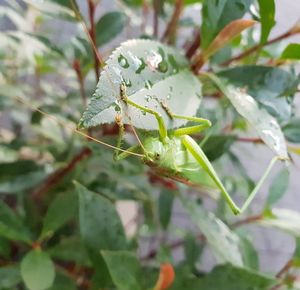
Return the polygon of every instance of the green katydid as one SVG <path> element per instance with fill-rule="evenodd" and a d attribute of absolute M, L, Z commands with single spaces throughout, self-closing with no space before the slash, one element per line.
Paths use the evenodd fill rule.
<path fill-rule="evenodd" d="M 177 180 L 186 180 L 193 184 L 199 183 L 199 176 L 203 170 L 207 173 L 221 192 L 233 213 L 237 215 L 244 211 L 252 201 L 270 172 L 273 166 L 280 157 L 274 157 L 269 164 L 265 172 L 246 200 L 243 206 L 239 208 L 230 196 L 210 162 L 201 148 L 189 134 L 198 133 L 205 129 L 211 127 L 211 122 L 207 119 L 196 117 L 178 115 L 170 111 L 168 107 L 162 104 L 162 107 L 167 111 L 167 115 L 173 119 L 182 119 L 193 122 L 198 124 L 193 126 L 167 130 L 165 123 L 162 117 L 159 113 L 152 109 L 142 106 L 128 98 L 126 94 L 126 83 L 120 84 L 120 101 L 127 106 L 132 106 L 146 113 L 153 115 L 157 121 L 159 137 L 146 137 L 142 143 L 139 139 L 139 144 L 128 149 L 121 153 L 116 150 L 116 159 L 121 160 L 133 154 L 142 153 L 142 160 L 155 171 L 167 177 L 173 178 Z M 117 124 L 119 125 L 120 131 L 118 146 L 120 145 L 124 129 L 121 119 L 117 117 Z M 197 178 L 197 171 L 199 174 Z"/>

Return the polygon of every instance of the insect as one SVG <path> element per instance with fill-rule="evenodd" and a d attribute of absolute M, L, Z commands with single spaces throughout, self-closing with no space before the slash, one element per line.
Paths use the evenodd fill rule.
<path fill-rule="evenodd" d="M 211 122 L 207 119 L 196 117 L 178 115 L 172 112 L 163 103 L 162 107 L 166 109 L 170 118 L 175 119 L 182 119 L 196 123 L 192 126 L 168 130 L 162 117 L 159 113 L 146 107 L 142 106 L 128 98 L 126 94 L 126 86 L 123 82 L 120 86 L 120 100 L 127 106 L 132 106 L 144 112 L 152 115 L 156 118 L 158 129 L 158 137 L 149 136 L 145 138 L 142 143 L 138 138 L 139 144 L 132 147 L 120 153 L 119 149 L 120 141 L 124 132 L 124 127 L 118 115 L 116 124 L 117 123 L 120 129 L 120 134 L 115 156 L 115 160 L 121 160 L 133 154 L 137 154 L 142 153 L 142 161 L 152 168 L 157 174 L 172 178 L 179 181 L 185 180 L 193 184 L 199 184 L 200 176 L 203 175 L 203 171 L 208 174 L 222 194 L 234 214 L 239 214 L 247 208 L 259 190 L 262 184 L 269 174 L 278 157 L 274 157 L 271 161 L 265 172 L 241 208 L 237 206 L 229 194 L 210 162 L 201 148 L 193 138 L 189 135 L 203 131 L 211 126 Z"/>

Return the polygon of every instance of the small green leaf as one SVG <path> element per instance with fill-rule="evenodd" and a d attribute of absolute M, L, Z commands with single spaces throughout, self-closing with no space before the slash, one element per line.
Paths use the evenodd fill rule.
<path fill-rule="evenodd" d="M 51 287 L 46 290 L 77 290 L 78 288 L 75 281 L 71 278 L 61 273 L 57 273 L 53 284 L 52 287 Z"/>
<path fill-rule="evenodd" d="M 206 211 L 203 207 L 190 200 L 186 198 L 181 198 L 181 201 L 186 210 L 187 213 L 196 225 L 206 238 L 209 245 L 212 251 L 219 263 L 224 263 L 229 262 L 235 265 L 241 266 L 243 265 L 242 256 L 239 247 L 239 237 L 233 232 L 220 220 L 211 212 Z"/>
<path fill-rule="evenodd" d="M 248 10 L 253 0 L 234 0 L 236 1 L 228 0 L 204 0 L 202 10 L 201 42 L 202 48 L 207 48 L 208 46 L 216 36 L 226 25 L 232 21 L 243 17 L 243 16 Z"/>
<path fill-rule="evenodd" d="M 258 254 L 251 241 L 246 237 L 241 237 L 240 235 L 240 242 L 241 240 L 240 246 L 243 257 L 244 265 L 254 270 L 259 270 L 259 258 Z"/>
<path fill-rule="evenodd" d="M 258 220 L 257 223 L 264 226 L 278 229 L 288 233 L 289 234 L 298 238 L 300 238 L 300 213 L 289 209 L 275 208 L 270 211 L 266 213 L 263 219 Z"/>
<path fill-rule="evenodd" d="M 103 124 L 115 122 L 115 116 L 120 113 L 124 124 L 131 124 L 136 127 L 147 130 L 157 130 L 158 126 L 155 117 L 131 106 L 125 106 L 124 102 L 120 101 L 120 84 L 125 83 L 127 88 L 126 93 L 128 98 L 142 106 L 145 106 L 161 114 L 168 128 L 174 128 L 186 124 L 187 120 L 171 120 L 162 105 L 163 102 L 170 110 L 177 114 L 192 116 L 196 113 L 201 101 L 201 84 L 198 80 L 188 69 L 188 61 L 179 51 L 155 41 L 145 40 L 131 40 L 124 43 L 113 52 L 101 74 L 95 93 L 92 98 L 87 109 L 82 116 L 79 126 L 86 128 Z"/>
<path fill-rule="evenodd" d="M 18 266 L 8 266 L 4 267 L 1 267 L 0 270 L 0 289 L 11 289 L 22 281 L 19 268 Z"/>
<path fill-rule="evenodd" d="M 283 126 L 283 131 L 288 141 L 295 143 L 300 143 L 300 118 L 294 118 L 290 120 L 289 121 L 286 125 Z"/>
<path fill-rule="evenodd" d="M 270 32 L 272 28 L 275 24 L 275 4 L 274 0 L 258 0 L 259 6 L 260 16 L 261 28 L 260 43 L 262 44 L 266 42 L 268 38 Z"/>
<path fill-rule="evenodd" d="M 59 243 L 47 250 L 47 253 L 53 258 L 63 261 L 69 262 L 71 261 L 77 263 L 75 264 L 91 266 L 91 264 L 90 260 L 89 260 L 87 252 L 84 246 L 79 237 L 69 237 L 71 238 L 67 238 L 61 239 Z"/>
<path fill-rule="evenodd" d="M 75 183 L 77 192 L 79 197 L 79 214 L 80 230 L 82 238 L 87 247 L 99 252 L 101 250 L 123 250 L 127 248 L 127 243 L 125 233 L 119 216 L 113 204 L 107 199 L 100 195 L 90 191 L 78 183 Z"/>
<path fill-rule="evenodd" d="M 280 58 L 283 59 L 289 59 L 300 60 L 300 44 L 298 43 L 291 43 L 286 47 L 282 53 Z"/>
<path fill-rule="evenodd" d="M 180 290 L 184 289 L 195 290 L 249 290 L 265 290 L 276 283 L 275 279 L 271 277 L 249 269 L 245 268 L 233 267 L 235 266 L 228 264 L 216 266 L 213 270 L 202 278 L 194 278 L 186 279 L 186 281 L 183 281 L 182 285 L 177 285 L 173 290 Z"/>
<path fill-rule="evenodd" d="M 119 12 L 116 11 L 107 13 L 100 18 L 96 25 L 96 43 L 98 47 L 103 45 L 109 42 L 119 34 L 121 33 L 123 29 L 126 25 L 127 20 L 127 16 L 123 12 Z"/>
<path fill-rule="evenodd" d="M 43 290 L 49 288 L 53 284 L 55 277 L 55 271 L 53 263 L 47 254 L 39 249 L 35 249 L 26 254 L 26 256 L 22 259 L 21 264 L 21 275 L 27 287 L 31 290 Z"/>
<path fill-rule="evenodd" d="M 274 115 L 278 116 L 282 119 L 286 119 L 290 118 L 291 112 L 291 105 L 288 99 L 283 97 L 286 96 L 292 95 L 297 88 L 297 77 L 292 73 L 275 67 L 247 65 L 248 66 L 241 66 L 232 68 L 219 72 L 218 76 L 226 79 L 232 85 L 243 88 L 247 88 L 248 93 L 257 101 L 265 107 Z"/>
<path fill-rule="evenodd" d="M 266 206 L 269 207 L 273 206 L 283 195 L 286 191 L 288 187 L 289 183 L 289 172 L 287 169 L 283 169 L 275 176 L 269 190 L 269 194 L 266 202 Z"/>
<path fill-rule="evenodd" d="M 15 213 L 2 201 L 0 201 L 0 235 L 8 239 L 16 241 L 22 241 L 27 243 L 30 242 L 29 232 L 28 231 L 23 224 L 20 216 L 19 216 Z"/>
<path fill-rule="evenodd" d="M 198 237 L 193 234 L 189 233 L 191 234 L 187 234 L 184 240 L 184 247 L 185 259 L 190 268 L 193 270 L 195 269 L 195 265 L 199 258 L 201 254 L 203 249 L 203 245 L 200 245 L 199 240 L 198 242 Z"/>
<path fill-rule="evenodd" d="M 162 189 L 160 193 L 158 204 L 159 206 L 159 214 L 160 222 L 163 228 L 163 229 L 167 229 L 168 226 L 171 218 L 172 212 L 173 203 L 174 199 L 174 195 L 171 191 L 164 189 Z"/>
<path fill-rule="evenodd" d="M 217 159 L 227 152 L 235 141 L 236 137 L 232 135 L 214 135 L 209 137 L 209 138 L 204 144 L 202 148 L 204 152 L 210 161 L 213 161 Z"/>
<path fill-rule="evenodd" d="M 287 159 L 288 158 L 287 149 L 286 143 L 282 132 L 280 127 L 276 119 L 269 114 L 264 108 L 260 108 L 254 98 L 244 91 L 243 88 L 235 87 L 231 85 L 227 85 L 215 76 L 210 74 L 206 74 L 216 85 L 224 94 L 230 101 L 231 103 L 241 116 L 242 116 L 254 127 L 261 138 L 270 149 L 278 156 L 282 158 Z"/>
<path fill-rule="evenodd" d="M 208 59 L 210 56 L 214 55 L 217 51 L 221 49 L 225 46 L 232 40 L 236 37 L 244 30 L 254 25 L 256 22 L 252 20 L 238 19 L 229 23 L 221 30 L 210 44 L 203 52 L 203 56 L 204 60 Z"/>
<path fill-rule="evenodd" d="M 43 224 L 43 229 L 41 235 L 41 239 L 52 234 L 75 216 L 77 212 L 77 196 L 71 192 L 59 195 L 54 199 L 49 208 L 45 216 Z"/>
<path fill-rule="evenodd" d="M 100 251 L 105 261 L 108 268 L 113 281 L 118 290 L 142 290 L 139 282 L 139 278 L 141 274 L 140 269 L 139 263 L 135 255 L 130 252 L 122 251 L 115 252 L 107 251 Z"/>

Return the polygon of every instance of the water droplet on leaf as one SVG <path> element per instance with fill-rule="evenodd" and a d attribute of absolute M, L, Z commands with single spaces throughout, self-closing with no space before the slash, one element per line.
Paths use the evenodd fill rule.
<path fill-rule="evenodd" d="M 126 68 L 130 67 L 129 66 L 128 60 L 121 54 L 120 54 L 118 58 L 118 61 L 121 67 Z"/>

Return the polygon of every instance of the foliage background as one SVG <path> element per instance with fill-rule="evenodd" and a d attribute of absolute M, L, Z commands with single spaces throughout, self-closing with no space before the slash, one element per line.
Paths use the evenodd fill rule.
<path fill-rule="evenodd" d="M 288 260 L 294 249 L 294 239 L 290 236 L 273 230 L 269 230 L 265 228 L 259 228 L 255 226 L 249 226 L 254 236 L 254 243 L 260 254 L 261 269 L 266 271 L 277 272 L 286 261 Z M 296 21 L 298 16 L 296 12 L 299 5 L 293 1 L 284 1 L 277 0 L 277 16 L 278 24 L 272 32 L 273 35 L 277 35 L 291 26 Z M 259 176 L 260 167 L 257 161 L 263 162 L 267 160 L 271 157 L 268 150 L 257 146 L 248 145 L 244 148 L 239 144 L 236 150 L 245 155 L 244 160 L 245 164 L 249 164 L 250 174 L 256 181 Z M 290 185 L 288 190 L 284 197 L 279 201 L 278 206 L 293 209 L 300 212 L 300 197 L 297 198 L 297 190 L 299 187 L 297 178 L 298 168 L 294 167 L 290 177 Z M 60 22 L 56 24 L 57 23 L 50 21 L 49 29 L 55 30 L 59 28 L 60 33 L 56 36 L 58 41 L 63 40 L 71 34 L 74 27 L 70 24 L 64 23 L 63 27 Z M 176 206 L 173 218 L 173 222 L 179 226 L 183 227 L 190 226 L 190 221 L 186 219 L 184 214 L 180 206 Z M 207 255 L 204 259 L 205 268 L 209 269 L 212 264 L 211 256 Z M 118 44 L 124 36 L 125 40 L 128 36 L 125 30 L 121 36 L 115 39 L 111 45 Z M 256 200 L 257 209 L 261 207 L 261 203 L 266 197 L 262 194 Z M 147 244 L 153 245 L 153 239 L 144 243 L 145 253 L 149 248 Z M 178 250 L 175 256 L 179 261 L 182 256 L 182 250 Z M 103 7 L 109 7 L 109 1 L 103 1 Z M 268 189 L 268 183 L 261 192 L 267 193 Z M 288 41 L 295 42 L 300 38 L 292 38 Z M 2 114 L 2 125 L 6 121 Z M 295 163 L 299 162 L 299 158 L 295 157 Z M 255 158 L 251 156 L 255 150 Z M 108 47 L 104 46 L 103 49 L 104 52 Z M 291 15 L 295 16 L 294 20 Z M 276 172 L 272 174 L 275 176 Z"/>

